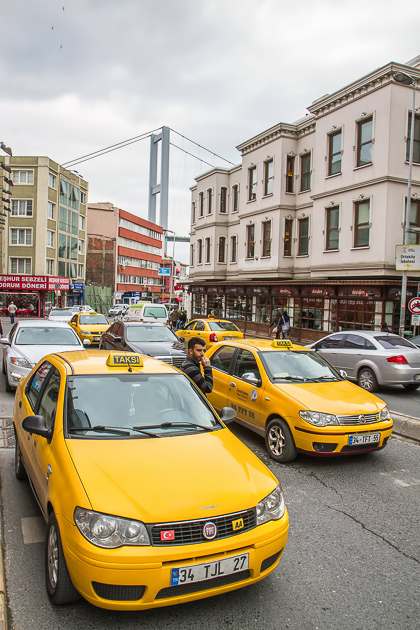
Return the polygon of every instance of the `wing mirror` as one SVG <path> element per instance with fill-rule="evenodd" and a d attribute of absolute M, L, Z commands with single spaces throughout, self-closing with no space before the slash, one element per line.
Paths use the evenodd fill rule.
<path fill-rule="evenodd" d="M 339 370 L 339 372 L 343 379 L 347 379 L 347 372 L 343 370 Z"/>
<path fill-rule="evenodd" d="M 256 376 L 254 372 L 247 372 L 249 373 L 244 373 L 242 376 L 243 379 L 252 384 L 258 387 L 259 387 L 263 384 L 262 383 L 261 379 Z"/>
<path fill-rule="evenodd" d="M 10 340 L 8 338 L 4 337 L 3 336 L 0 340 L 0 343 L 5 346 L 10 346 Z"/>
<path fill-rule="evenodd" d="M 236 419 L 236 411 L 231 407 L 223 407 L 223 408 L 221 412 L 221 418 L 224 423 L 224 424 L 228 424 Z"/>
<path fill-rule="evenodd" d="M 52 429 L 48 429 L 45 424 L 45 418 L 41 415 L 33 415 L 25 418 L 22 423 L 22 428 L 29 433 L 33 434 L 38 435 L 47 439 L 48 443 L 50 443 L 52 438 Z"/>

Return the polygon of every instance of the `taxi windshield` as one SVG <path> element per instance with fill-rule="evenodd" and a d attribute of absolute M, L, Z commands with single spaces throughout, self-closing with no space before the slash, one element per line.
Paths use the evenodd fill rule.
<path fill-rule="evenodd" d="M 148 326 L 142 325 L 140 326 L 127 326 L 126 331 L 126 335 L 127 341 L 136 342 L 175 342 L 179 340 L 170 329 L 165 326 L 154 326 L 152 325 Z"/>
<path fill-rule="evenodd" d="M 67 432 L 72 438 L 87 438 L 94 439 L 124 437 L 161 437 L 168 434 L 191 433 L 222 428 L 221 424 L 211 410 L 196 392 L 191 382 L 183 374 L 154 374 L 146 375 L 133 372 L 125 374 L 71 376 L 68 380 L 67 391 L 67 412 L 66 416 Z"/>
<path fill-rule="evenodd" d="M 50 317 L 67 316 L 71 318 L 73 314 L 72 310 L 68 309 L 54 309 L 50 311 L 49 316 Z"/>
<path fill-rule="evenodd" d="M 98 314 L 99 315 L 90 315 L 86 314 L 88 315 L 80 315 L 79 320 L 79 324 L 82 325 L 91 325 L 89 324 L 98 325 L 106 325 L 108 324 L 108 320 L 102 315 Z"/>
<path fill-rule="evenodd" d="M 309 352 L 288 350 L 289 351 L 278 351 L 262 352 L 261 357 L 266 366 L 268 375 L 271 381 L 276 382 L 317 382 L 343 380 L 338 372 L 319 355 L 313 352 Z"/>
<path fill-rule="evenodd" d="M 233 331 L 237 332 L 238 328 L 232 323 L 228 321 L 208 321 L 208 324 L 211 330 L 214 331 L 222 330 L 229 331 Z"/>

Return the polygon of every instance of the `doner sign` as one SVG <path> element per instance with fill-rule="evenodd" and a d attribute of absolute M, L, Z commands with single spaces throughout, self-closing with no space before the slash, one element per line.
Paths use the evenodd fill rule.
<path fill-rule="evenodd" d="M 420 270 L 420 245 L 396 245 L 396 270 L 411 270 L 416 271 Z"/>

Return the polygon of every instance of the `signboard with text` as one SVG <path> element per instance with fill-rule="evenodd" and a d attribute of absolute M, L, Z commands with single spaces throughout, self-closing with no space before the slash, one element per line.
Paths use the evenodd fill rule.
<path fill-rule="evenodd" d="M 70 279 L 68 278 L 45 276 L 8 275 L 0 275 L 0 290 L 5 290 L 9 291 L 18 290 L 33 290 L 46 291 L 61 290 L 68 291 L 70 286 Z"/>
<path fill-rule="evenodd" d="M 167 268 L 158 268 L 158 275 L 163 276 L 169 276 L 171 271 L 169 267 Z"/>
<path fill-rule="evenodd" d="M 396 270 L 407 270 L 420 271 L 420 245 L 396 245 Z"/>

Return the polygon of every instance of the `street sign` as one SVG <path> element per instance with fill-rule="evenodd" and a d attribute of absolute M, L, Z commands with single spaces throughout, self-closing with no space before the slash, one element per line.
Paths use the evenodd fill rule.
<path fill-rule="evenodd" d="M 412 298 L 409 302 L 408 307 L 411 313 L 415 315 L 420 315 L 420 297 L 414 297 L 416 298 Z"/>
<path fill-rule="evenodd" d="M 396 245 L 396 270 L 411 270 L 416 271 L 420 270 L 420 245 Z"/>
<path fill-rule="evenodd" d="M 170 269 L 169 267 L 167 268 L 158 268 L 158 275 L 163 276 L 170 276 Z"/>
<path fill-rule="evenodd" d="M 420 325 L 420 315 L 412 315 L 411 324 L 412 326 L 416 326 Z"/>

